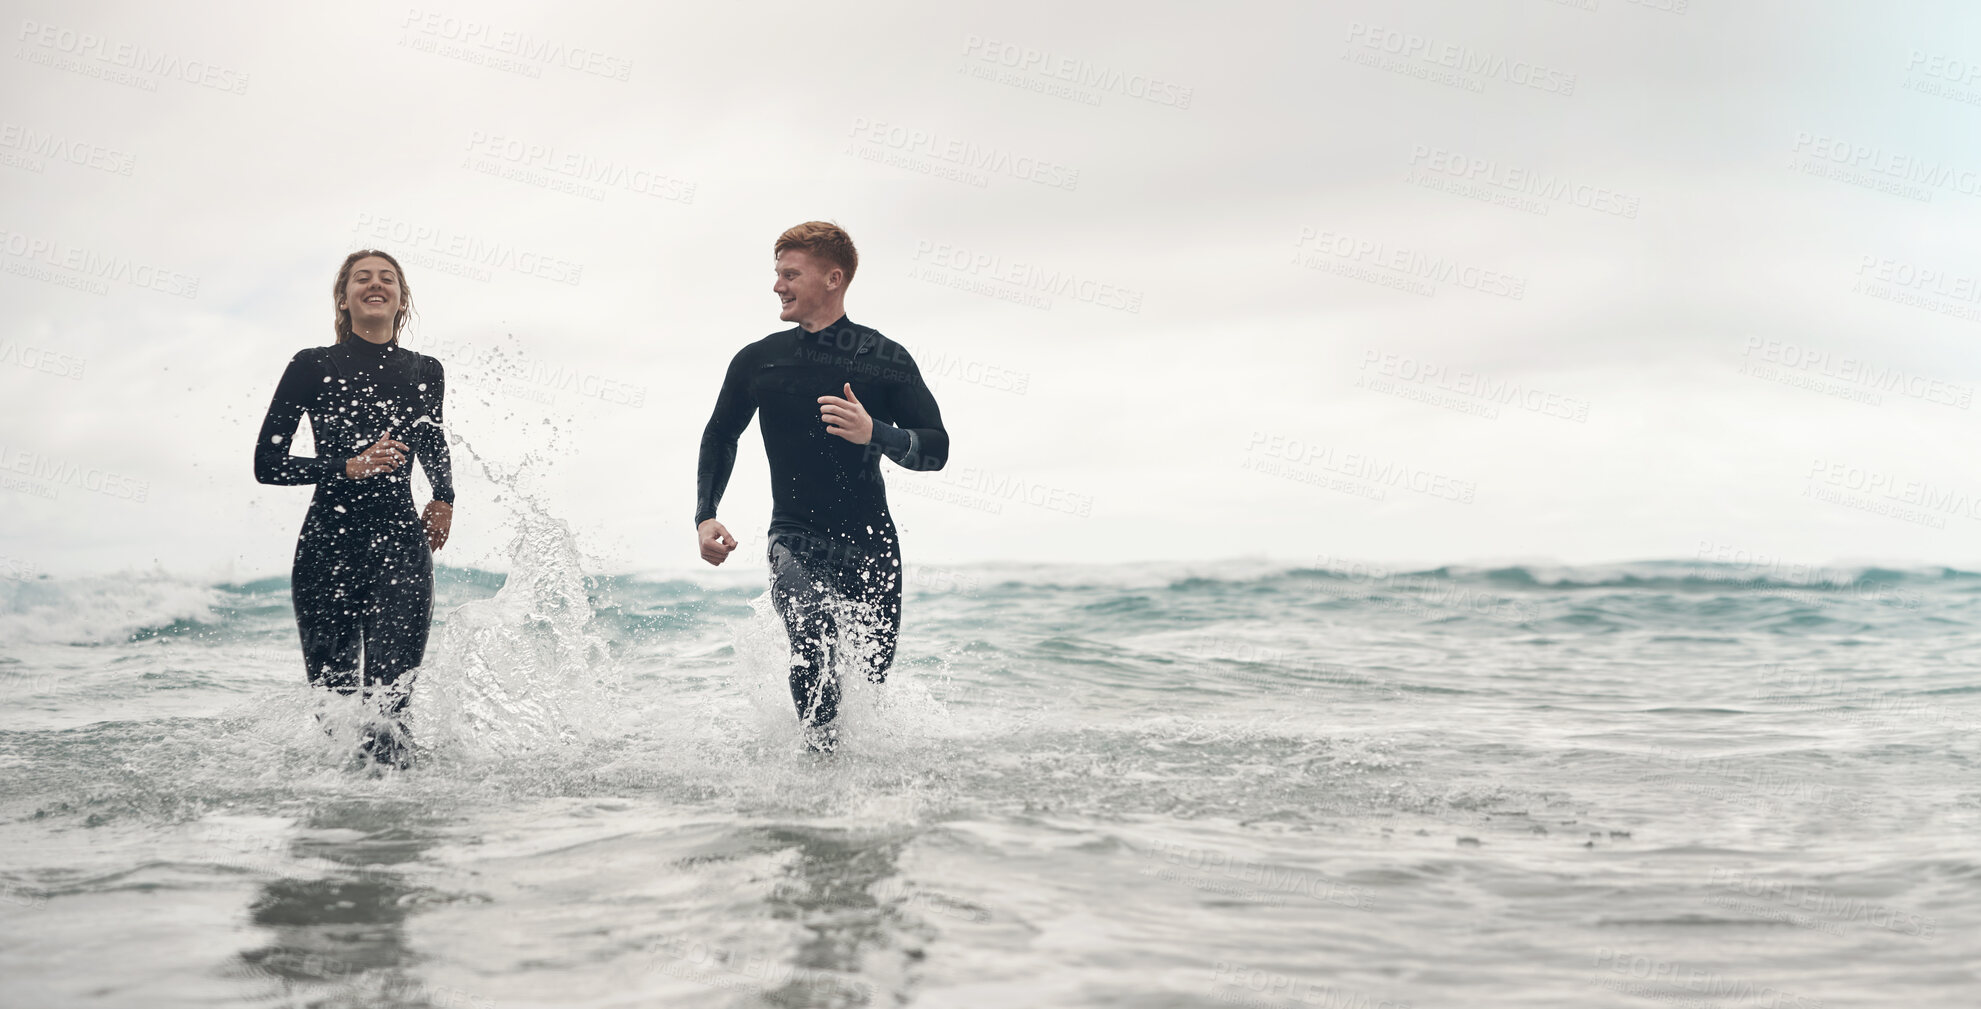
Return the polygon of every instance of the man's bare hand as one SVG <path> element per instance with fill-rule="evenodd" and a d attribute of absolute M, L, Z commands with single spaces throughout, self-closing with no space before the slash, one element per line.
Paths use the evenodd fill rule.
<path fill-rule="evenodd" d="M 703 559 L 712 565 L 720 565 L 737 546 L 737 542 L 720 522 L 713 518 L 698 524 L 698 533 L 700 552 Z"/>
<path fill-rule="evenodd" d="M 347 476 L 355 480 L 393 471 L 403 465 L 408 457 L 408 450 L 406 445 L 393 439 L 391 432 L 387 432 L 384 436 L 358 456 L 348 459 L 346 465 Z"/>
<path fill-rule="evenodd" d="M 872 418 L 854 394 L 849 383 L 844 386 L 845 398 L 830 396 L 819 397 L 822 421 L 826 422 L 828 433 L 835 434 L 856 445 L 865 445 L 871 440 L 873 429 Z"/>

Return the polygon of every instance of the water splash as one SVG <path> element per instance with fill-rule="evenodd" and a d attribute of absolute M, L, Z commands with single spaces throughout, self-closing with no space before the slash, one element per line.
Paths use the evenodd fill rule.
<path fill-rule="evenodd" d="M 606 641 L 594 628 L 580 552 L 568 523 L 549 514 L 520 484 L 528 461 L 509 471 L 481 457 L 463 437 L 442 427 L 451 445 L 466 454 L 502 492 L 492 500 L 507 507 L 516 530 L 506 549 L 512 569 L 494 598 L 471 601 L 450 612 L 417 677 L 410 725 L 423 746 L 472 759 L 505 756 L 581 740 L 609 709 L 617 686 Z M 435 423 L 424 416 L 415 423 Z"/>
<path fill-rule="evenodd" d="M 841 686 L 837 723 L 843 752 L 857 751 L 884 759 L 900 757 L 946 735 L 952 727 L 948 709 L 932 695 L 926 682 L 902 668 L 892 669 L 883 684 L 868 683 L 857 655 L 870 634 L 844 620 L 834 652 Z M 769 591 L 751 600 L 752 615 L 736 625 L 733 643 L 737 659 L 733 685 L 748 699 L 755 727 L 765 741 L 775 746 L 802 750 L 801 731 L 789 685 L 792 653 L 784 624 L 776 611 Z"/>

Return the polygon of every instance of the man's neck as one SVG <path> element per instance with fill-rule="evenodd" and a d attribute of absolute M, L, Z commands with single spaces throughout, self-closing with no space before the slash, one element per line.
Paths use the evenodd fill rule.
<path fill-rule="evenodd" d="M 801 327 L 808 333 L 819 332 L 846 314 L 843 305 L 843 300 L 835 302 L 800 320 Z"/>

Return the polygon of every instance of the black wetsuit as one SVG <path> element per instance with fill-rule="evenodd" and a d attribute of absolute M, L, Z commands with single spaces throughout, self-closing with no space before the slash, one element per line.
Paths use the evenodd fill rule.
<path fill-rule="evenodd" d="M 254 455 L 255 476 L 263 484 L 317 486 L 299 537 L 292 570 L 292 595 L 309 682 L 347 694 L 385 686 L 382 709 L 395 715 L 405 706 L 407 685 L 397 685 L 402 675 L 422 662 L 431 624 L 433 565 L 423 526 L 415 512 L 410 482 L 411 460 L 392 472 L 352 479 L 345 465 L 387 433 L 406 444 L 426 472 L 436 500 L 453 503 L 450 454 L 441 429 L 444 382 L 440 361 L 390 344 L 378 345 L 353 336 L 340 345 L 307 349 L 296 354 L 282 376 L 262 426 Z M 290 448 L 302 414 L 309 414 L 316 457 L 291 455 Z"/>
<path fill-rule="evenodd" d="M 790 688 L 801 719 L 809 726 L 825 726 L 836 717 L 839 689 L 833 662 L 843 640 L 852 662 L 873 682 L 881 682 L 894 657 L 901 606 L 901 559 L 878 462 L 883 454 L 908 470 L 937 470 L 945 464 L 950 446 L 936 403 L 908 351 L 874 330 L 842 318 L 814 333 L 797 326 L 746 346 L 733 358 L 700 445 L 696 523 L 713 518 L 734 466 L 739 437 L 757 413 L 771 472 L 773 508 L 767 548 L 773 601 L 786 627 L 793 651 Z M 862 447 L 828 432 L 817 398 L 843 395 L 846 382 L 874 420 L 873 440 Z"/>

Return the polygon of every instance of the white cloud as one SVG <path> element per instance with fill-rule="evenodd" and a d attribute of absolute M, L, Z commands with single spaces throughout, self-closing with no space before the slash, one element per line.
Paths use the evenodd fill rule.
<path fill-rule="evenodd" d="M 20 13 L 1 61 L 0 285 L 10 312 L 0 368 L 0 468 L 30 454 L 75 476 L 0 487 L 0 556 L 53 571 L 141 568 L 284 571 L 308 492 L 253 484 L 247 460 L 255 426 L 288 356 L 327 337 L 325 291 L 340 256 L 362 238 L 412 253 L 421 342 L 459 356 L 502 346 L 533 369 L 521 384 L 451 391 L 450 419 L 481 453 L 509 465 L 536 452 L 530 484 L 612 570 L 688 569 L 694 451 L 725 362 L 739 345 L 776 329 L 767 247 L 785 225 L 820 216 L 846 224 L 865 257 L 849 310 L 950 371 L 937 387 L 957 448 L 949 475 L 889 475 L 909 555 L 926 561 L 1349 556 L 1434 563 L 1512 557 L 1573 561 L 1694 556 L 1703 541 L 1818 562 L 1847 558 L 1974 564 L 1981 525 L 1945 503 L 1981 485 L 1966 464 L 1976 416 L 1929 391 L 1981 385 L 1975 276 L 1981 117 L 1971 14 L 1953 3 L 1891 12 L 1845 7 L 1549 3 L 1463 4 L 1409 5 L 899 7 L 884 18 L 802 5 L 674 10 L 473 5 L 480 27 L 414 18 L 403 4 L 189 16 L 137 4 L 46 5 Z M 500 562 L 493 488 L 466 473 L 452 562 Z M 761 450 L 750 432 L 723 513 L 740 534 L 759 530 L 768 512 Z M 1135 293 L 1137 311 L 1025 287 L 1028 266 Z M 1245 468 L 1258 433 L 1332 452 L 1295 473 Z M 1877 491 L 1822 501 L 1816 459 L 1888 476 Z M 1586 423 L 1495 398 L 1511 387 L 1587 404 Z M 1439 369 L 1440 379 L 1369 388 L 1387 356 Z M 1326 484 L 1347 474 L 1380 489 L 1383 464 L 1404 475 L 1382 501 Z M 1418 474 L 1476 490 L 1469 504 L 1407 489 Z M 471 243 L 514 250 L 516 269 L 462 258 Z M 949 181 L 959 149 L 1006 161 Z M 1521 282 L 1519 299 L 1478 291 L 1481 272 Z M 1827 354 L 1817 366 L 1781 367 L 1788 343 Z M 1877 191 L 1911 170 L 1927 201 Z M 64 268 L 64 257 L 113 260 L 108 278 Z M 1469 61 L 1489 69 L 1447 85 L 1425 78 Z M 1945 528 L 1892 516 L 1912 496 Z M 598 379 L 641 393 L 638 407 L 595 392 Z M 1889 369 L 1928 384 L 1879 388 Z M 1598 208 L 1628 197 L 1634 217 Z"/>

